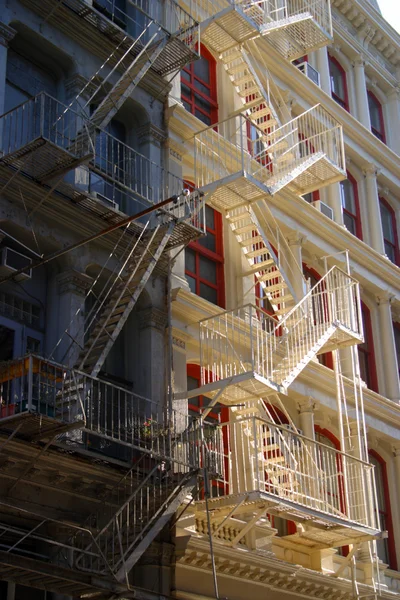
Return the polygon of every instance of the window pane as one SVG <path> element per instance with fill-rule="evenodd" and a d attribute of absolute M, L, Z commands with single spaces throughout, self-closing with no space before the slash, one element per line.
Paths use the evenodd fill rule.
<path fill-rule="evenodd" d="M 198 240 L 198 243 L 205 248 L 206 248 L 211 251 L 216 252 L 216 237 L 213 233 L 208 233 L 207 235 L 203 237 Z"/>
<path fill-rule="evenodd" d="M 205 124 L 207 125 L 211 125 L 211 119 L 207 116 L 202 113 L 196 109 L 194 114 L 195 114 L 196 117 Z"/>
<path fill-rule="evenodd" d="M 188 248 L 185 251 L 186 270 L 190 271 L 192 273 L 196 273 L 196 253 L 192 250 Z"/>
<path fill-rule="evenodd" d="M 196 280 L 192 277 L 188 275 L 186 275 L 186 279 L 189 285 L 190 290 L 192 293 L 196 293 Z"/>
<path fill-rule="evenodd" d="M 188 81 L 192 80 L 191 79 L 190 73 L 189 73 L 184 70 L 182 70 L 181 73 L 181 77 L 186 80 Z"/>
<path fill-rule="evenodd" d="M 371 126 L 379 132 L 383 131 L 382 130 L 380 107 L 374 97 L 370 94 L 368 94 L 368 98 L 369 110 L 370 114 Z"/>
<path fill-rule="evenodd" d="M 383 234 L 385 239 L 390 241 L 390 242 L 394 243 L 395 239 L 394 235 L 393 220 L 391 211 L 388 208 L 383 202 L 380 202 L 380 211 L 382 224 Z"/>
<path fill-rule="evenodd" d="M 206 221 L 206 227 L 213 230 L 215 229 L 215 214 L 214 209 L 207 205 L 206 205 L 205 209 Z"/>
<path fill-rule="evenodd" d="M 194 87 L 208 97 L 210 96 L 210 92 L 209 88 L 202 84 L 200 81 L 196 80 L 194 82 Z"/>
<path fill-rule="evenodd" d="M 338 96 L 341 100 L 345 101 L 345 89 L 344 74 L 338 66 L 334 61 L 330 60 L 329 66 L 330 66 L 331 91 Z"/>
<path fill-rule="evenodd" d="M 213 261 L 205 257 L 200 256 L 200 277 L 214 284 L 218 283 L 217 282 L 217 264 Z"/>
<path fill-rule="evenodd" d="M 354 235 L 356 235 L 356 221 L 354 217 L 345 212 L 344 211 L 343 216 L 344 224 L 349 231 Z"/>
<path fill-rule="evenodd" d="M 206 58 L 203 57 L 196 61 L 195 61 L 193 65 L 194 71 L 195 76 L 202 80 L 204 82 L 208 84 L 210 83 L 210 70 L 209 63 Z"/>
<path fill-rule="evenodd" d="M 341 199 L 342 205 L 346 210 L 356 216 L 356 207 L 355 202 L 354 189 L 353 185 L 349 179 L 341 182 L 340 187 L 341 195 Z"/>
<path fill-rule="evenodd" d="M 182 83 L 181 86 L 181 94 L 185 96 L 190 99 L 191 97 L 191 92 L 190 88 Z"/>
<path fill-rule="evenodd" d="M 396 262 L 396 258 L 395 247 L 391 244 L 390 243 L 385 241 L 385 245 L 384 243 L 385 249 L 385 253 L 389 259 L 393 262 Z"/>
<path fill-rule="evenodd" d="M 205 284 L 201 283 L 200 284 L 200 297 L 201 297 L 215 304 L 217 304 L 217 290 L 210 287 Z"/>

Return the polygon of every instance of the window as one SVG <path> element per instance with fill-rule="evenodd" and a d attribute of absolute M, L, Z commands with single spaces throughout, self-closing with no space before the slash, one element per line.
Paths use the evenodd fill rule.
<path fill-rule="evenodd" d="M 222 235 L 222 215 L 217 211 L 206 205 L 206 236 L 203 237 L 189 245 L 185 252 L 185 268 L 186 278 L 192 292 L 209 301 L 221 307 L 225 306 L 224 273 L 224 266 Z"/>
<path fill-rule="evenodd" d="M 305 194 L 301 197 L 307 202 L 311 204 L 316 201 L 320 200 L 320 194 L 319 190 L 315 190 L 317 191 L 310 192 L 306 194 Z"/>
<path fill-rule="evenodd" d="M 218 121 L 218 110 L 216 84 L 216 61 L 207 49 L 201 45 L 201 58 L 191 63 L 181 71 L 181 95 L 183 104 L 187 110 L 193 114 L 208 126 Z"/>
<path fill-rule="evenodd" d="M 360 371 L 361 377 L 370 389 L 378 392 L 377 378 L 375 360 L 373 343 L 372 328 L 370 312 L 364 303 L 362 303 L 362 318 L 364 333 L 364 337 L 365 341 L 357 346 L 359 355 Z"/>
<path fill-rule="evenodd" d="M 200 395 L 188 399 L 189 414 L 195 418 L 200 417 L 202 409 L 206 409 L 212 399 Z M 190 364 L 187 367 L 187 391 L 196 389 L 201 386 L 201 380 L 200 365 Z M 221 406 L 218 402 L 208 414 L 206 418 L 207 421 L 212 422 L 219 421 L 219 416 L 221 413 Z"/>
<path fill-rule="evenodd" d="M 389 205 L 387 201 L 380 197 L 380 210 L 384 242 L 385 252 L 389 259 L 395 264 L 399 264 L 399 255 L 396 220 L 393 208 Z"/>
<path fill-rule="evenodd" d="M 375 466 L 375 474 L 377 498 L 377 506 L 378 510 L 377 519 L 379 528 L 383 531 L 388 531 L 388 539 L 381 539 L 377 541 L 377 547 L 378 557 L 392 569 L 397 570 L 397 564 L 395 552 L 393 529 L 392 522 L 390 504 L 389 488 L 388 484 L 386 464 L 382 457 L 373 450 L 369 450 L 369 462 Z"/>
<path fill-rule="evenodd" d="M 394 336 L 396 352 L 397 361 L 399 372 L 399 377 L 400 375 L 400 323 L 393 323 L 394 331 Z"/>
<path fill-rule="evenodd" d="M 329 62 L 330 79 L 331 91 L 332 98 L 341 106 L 346 110 L 349 111 L 348 96 L 347 86 L 346 75 L 345 71 L 338 61 L 332 56 L 328 56 Z"/>
<path fill-rule="evenodd" d="M 374 135 L 383 142 L 386 143 L 384 124 L 382 106 L 381 104 L 374 94 L 370 91 L 367 91 L 371 126 L 371 130 Z"/>
<path fill-rule="evenodd" d="M 362 239 L 362 227 L 361 223 L 359 203 L 357 182 L 348 171 L 347 174 L 347 179 L 341 182 L 340 183 L 340 188 L 341 202 L 343 210 L 343 218 L 346 228 L 354 235 L 361 239 Z"/>
<path fill-rule="evenodd" d="M 344 485 L 342 474 L 343 470 L 341 460 L 341 455 L 332 453 L 324 448 L 318 446 L 318 457 L 319 465 L 326 475 L 326 485 L 327 487 L 325 491 L 331 502 L 340 512 L 345 512 L 344 491 Z M 318 442 L 335 450 L 340 450 L 340 441 L 331 432 L 316 425 L 315 428 L 315 440 Z"/>

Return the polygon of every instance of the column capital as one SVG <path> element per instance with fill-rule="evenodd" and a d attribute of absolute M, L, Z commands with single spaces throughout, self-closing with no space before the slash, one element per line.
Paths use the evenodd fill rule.
<path fill-rule="evenodd" d="M 295 231 L 290 233 L 287 237 L 287 239 L 289 246 L 304 246 L 307 240 L 307 236 L 304 235 L 297 231 Z"/>
<path fill-rule="evenodd" d="M 69 270 L 59 274 L 56 276 L 58 292 L 61 295 L 67 293 L 71 293 L 82 296 L 85 296 L 87 291 L 90 287 L 92 283 L 92 278 L 85 274 L 74 270 Z"/>
<path fill-rule="evenodd" d="M 362 171 L 364 175 L 366 178 L 370 177 L 378 177 L 381 171 L 380 170 L 374 163 L 365 163 L 362 167 Z"/>
<path fill-rule="evenodd" d="M 8 47 L 9 42 L 13 39 L 17 32 L 16 30 L 9 26 L 5 24 L 0 22 L 0 44 L 4 46 L 4 47 Z"/>
<path fill-rule="evenodd" d="M 159 146 L 164 143 L 167 137 L 165 131 L 161 129 L 155 125 L 151 123 L 147 123 L 137 129 L 138 137 L 141 143 L 149 142 Z"/>
<path fill-rule="evenodd" d="M 391 306 L 394 301 L 395 301 L 396 297 L 392 294 L 386 290 L 380 290 L 378 294 L 375 297 L 376 302 L 378 306 Z"/>
<path fill-rule="evenodd" d="M 366 60 L 364 55 L 362 53 L 358 58 L 353 61 L 352 62 L 353 68 L 364 68 L 366 64 Z"/>
<path fill-rule="evenodd" d="M 167 324 L 167 313 L 163 310 L 159 309 L 155 307 L 149 307 L 139 312 L 140 322 L 139 329 L 145 329 L 149 327 L 161 330 L 164 330 Z"/>
<path fill-rule="evenodd" d="M 88 82 L 88 79 L 78 73 L 74 73 L 65 80 L 65 88 L 67 97 L 70 98 L 77 96 Z M 88 100 L 92 94 L 93 94 L 97 87 L 94 83 L 90 83 L 82 95 L 82 100 Z"/>
<path fill-rule="evenodd" d="M 388 99 L 391 100 L 400 100 L 400 85 L 398 84 L 396 84 L 387 94 Z"/>
<path fill-rule="evenodd" d="M 300 414 L 313 413 L 318 409 L 319 404 L 317 400 L 313 397 L 312 396 L 302 399 L 297 402 L 297 408 Z"/>

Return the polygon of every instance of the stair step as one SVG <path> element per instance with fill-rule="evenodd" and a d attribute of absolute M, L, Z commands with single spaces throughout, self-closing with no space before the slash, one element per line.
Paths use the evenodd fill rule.
<path fill-rule="evenodd" d="M 255 237 L 251 237 L 244 239 L 246 240 L 239 241 L 240 244 L 243 248 L 252 247 L 257 244 L 262 243 L 264 243 L 264 240 L 262 236 L 253 236 Z"/>
<path fill-rule="evenodd" d="M 259 276 L 258 278 L 260 282 L 265 282 L 270 281 L 276 279 L 282 279 L 282 277 L 277 267 L 277 271 L 269 272 Z M 282 282 L 277 284 L 272 285 L 274 286 L 268 286 L 265 290 L 269 291 L 273 288 L 279 289 L 278 288 L 278 287 L 282 286 Z"/>
<path fill-rule="evenodd" d="M 251 218 L 247 210 L 245 210 L 242 212 L 243 213 L 230 215 L 230 213 L 227 213 L 226 217 L 230 223 L 233 223 L 246 219 L 250 222 Z"/>
<path fill-rule="evenodd" d="M 269 257 L 269 253 L 266 247 L 265 246 L 256 250 L 252 250 L 244 253 L 247 259 L 248 258 L 249 259 L 257 257 L 263 255 L 268 254 Z"/>
<path fill-rule="evenodd" d="M 248 88 L 247 87 L 244 89 L 240 89 L 240 88 L 237 90 L 239 95 L 243 98 L 249 97 L 250 96 L 254 94 L 261 94 L 259 87 L 257 84 L 255 84 Z"/>
<path fill-rule="evenodd" d="M 252 221 L 250 224 L 236 228 L 232 228 L 235 234 L 237 235 L 243 233 L 245 233 L 251 231 L 256 230 L 256 227 L 254 223 Z"/>
<path fill-rule="evenodd" d="M 246 276 L 255 274 L 275 265 L 275 263 L 274 259 L 269 259 L 267 260 L 262 262 L 256 263 L 248 270 L 244 273 L 243 272 L 243 276 Z"/>
<path fill-rule="evenodd" d="M 254 78 L 250 72 L 247 73 L 247 74 L 237 78 L 234 77 L 233 82 L 235 86 L 240 86 L 238 85 L 249 83 L 249 82 L 254 83 Z"/>

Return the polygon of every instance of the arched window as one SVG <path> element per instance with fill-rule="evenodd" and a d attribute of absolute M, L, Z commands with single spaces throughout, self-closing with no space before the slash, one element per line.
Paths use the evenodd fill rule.
<path fill-rule="evenodd" d="M 372 92 L 368 90 L 368 100 L 370 117 L 371 125 L 371 130 L 374 135 L 383 142 L 386 143 L 384 123 L 382 106 L 380 102 L 377 98 Z"/>
<path fill-rule="evenodd" d="M 216 61 L 209 51 L 201 44 L 201 58 L 187 65 L 181 72 L 181 94 L 182 102 L 186 109 L 207 125 L 211 125 L 218 121 L 217 87 L 216 84 Z"/>
<path fill-rule="evenodd" d="M 185 251 L 185 274 L 191 291 L 201 297 L 223 308 L 225 304 L 224 267 L 223 241 L 222 230 L 222 214 L 208 206 L 205 207 L 206 222 L 206 235 L 189 244 Z"/>
<path fill-rule="evenodd" d="M 377 518 L 378 525 L 381 531 L 388 531 L 388 539 L 377 540 L 377 549 L 379 558 L 392 569 L 397 570 L 397 566 L 391 513 L 388 481 L 386 463 L 378 453 L 371 449 L 369 452 L 369 462 L 375 466 L 375 476 L 377 496 L 377 507 L 378 511 Z"/>
<path fill-rule="evenodd" d="M 345 71 L 337 59 L 329 55 L 328 57 L 329 63 L 330 78 L 331 92 L 332 98 L 341 106 L 346 110 L 349 111 L 348 95 L 346 75 Z"/>
<path fill-rule="evenodd" d="M 348 171 L 347 173 L 347 179 L 341 182 L 340 183 L 340 190 L 343 213 L 344 224 L 349 231 L 360 239 L 362 239 L 362 229 L 360 212 L 357 182 Z"/>
<path fill-rule="evenodd" d="M 380 197 L 380 210 L 384 242 L 385 252 L 388 257 L 393 263 L 398 264 L 400 263 L 399 258 L 399 254 L 396 219 L 394 210 L 386 200 Z"/>
<path fill-rule="evenodd" d="M 365 341 L 357 346 L 358 350 L 361 377 L 365 382 L 369 388 L 377 392 L 378 392 L 377 376 L 373 341 L 371 317 L 370 312 L 366 305 L 362 301 L 361 306 L 362 318 L 364 333 L 364 339 Z"/>

